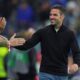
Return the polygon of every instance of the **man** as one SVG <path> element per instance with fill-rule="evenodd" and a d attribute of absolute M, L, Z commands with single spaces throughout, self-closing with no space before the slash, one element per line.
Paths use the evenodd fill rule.
<path fill-rule="evenodd" d="M 6 61 L 7 63 L 6 58 L 9 51 L 9 46 L 10 48 L 9 43 L 9 42 L 7 38 L 1 35 L 0 36 L 0 80 L 7 80 L 8 75 L 7 74 L 7 65 Z M 0 33 L 5 29 L 6 23 L 6 19 L 4 17 L 0 17 Z M 25 40 L 21 38 L 17 38 L 18 42 L 20 39 L 20 42 L 21 40 L 20 45 L 22 41 L 22 44 Z M 15 35 L 15 34 L 10 38 L 12 39 Z M 15 40 L 16 42 L 16 37 Z"/>
<path fill-rule="evenodd" d="M 5 18 L 6 17 L 0 17 L 0 33 L 4 30 L 6 26 L 6 22 L 7 22 Z M 15 33 L 10 39 L 14 41 L 20 41 L 14 45 L 18 45 L 16 44 L 21 45 L 25 42 L 25 39 L 21 38 L 15 38 L 15 39 L 13 38 L 17 35 Z M 0 43 L 2 43 L 6 42 L 9 47 L 9 45 L 10 44 L 7 38 L 1 35 L 0 36 Z"/>
<path fill-rule="evenodd" d="M 75 36 L 73 32 L 63 25 L 64 18 L 65 16 L 64 11 L 65 13 L 64 7 L 63 9 L 60 5 L 56 5 L 51 8 L 49 17 L 51 22 L 51 25 L 48 26 L 42 29 L 41 29 L 34 33 L 32 37 L 21 46 L 16 46 L 15 48 L 22 50 L 26 50 L 33 47 L 34 46 L 38 43 L 40 42 L 41 43 L 41 47 L 42 59 L 40 67 L 40 72 L 39 76 L 40 80 L 68 80 L 68 70 L 67 72 L 68 66 L 67 68 L 68 62 L 68 53 L 71 51 L 73 55 L 74 64 L 73 65 L 69 67 L 69 71 L 73 73 L 74 73 L 78 70 L 78 66 L 80 66 L 80 62 L 78 57 L 79 49 Z M 10 41 L 11 45 L 12 46 L 17 45 L 13 43 L 14 40 L 11 39 Z M 19 41 L 15 41 L 18 44 Z"/>
<path fill-rule="evenodd" d="M 0 80 L 7 80 L 6 66 L 4 61 L 5 61 L 5 58 L 8 52 L 8 48 L 7 48 L 8 47 L 7 44 L 5 42 L 6 42 L 5 39 L 2 39 L 2 36 L 0 35 Z M 6 21 L 4 17 L 0 17 L 0 34 L 4 29 L 6 24 Z M 3 42 L 4 42 L 4 43 Z M 5 45 L 5 46 L 4 46 Z"/>

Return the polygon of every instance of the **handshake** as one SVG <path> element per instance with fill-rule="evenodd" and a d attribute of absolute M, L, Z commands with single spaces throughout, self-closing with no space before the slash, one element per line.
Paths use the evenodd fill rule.
<path fill-rule="evenodd" d="M 1 35 L 0 36 L 0 46 L 10 47 L 11 46 L 19 46 L 24 44 L 26 40 L 23 38 L 15 38 L 16 34 L 14 34 L 10 39 L 9 41 L 6 37 L 5 37 Z"/>
<path fill-rule="evenodd" d="M 14 34 L 10 39 L 9 41 L 6 37 L 5 37 L 1 35 L 0 36 L 0 46 L 2 46 L 6 47 L 10 45 L 11 46 L 16 46 L 23 45 L 25 43 L 25 39 L 23 38 L 15 38 L 16 34 Z M 0 31 L 1 33 L 4 29 L 6 25 L 6 21 L 5 17 L 0 17 Z"/>
<path fill-rule="evenodd" d="M 5 37 L 1 35 L 0 36 L 0 44 L 1 48 L 3 45 L 4 47 L 15 46 L 23 45 L 25 43 L 25 39 L 23 38 L 15 38 L 16 34 L 14 34 L 10 39 L 9 41 L 6 37 Z M 5 17 L 0 17 L 0 31 L 1 33 L 4 29 L 6 25 L 6 21 Z"/>
<path fill-rule="evenodd" d="M 18 46 L 22 45 L 27 41 L 23 38 L 15 38 L 16 34 L 14 34 L 10 39 L 9 41 L 6 37 L 5 37 L 1 35 L 0 36 L 0 46 L 4 46 L 3 45 L 6 47 L 7 46 Z M 0 32 L 2 32 L 3 31 L 5 27 L 7 22 L 5 18 L 6 17 L 0 17 Z M 28 39 L 31 38 L 32 34 L 36 31 L 32 28 L 29 28 L 28 31 L 27 30 L 24 34 Z"/>

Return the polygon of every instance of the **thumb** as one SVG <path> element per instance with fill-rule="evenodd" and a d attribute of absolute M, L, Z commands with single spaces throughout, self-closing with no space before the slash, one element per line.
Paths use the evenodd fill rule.
<path fill-rule="evenodd" d="M 5 37 L 1 35 L 0 34 L 1 39 L 2 37 L 3 39 L 8 41 L 9 40 Z"/>
<path fill-rule="evenodd" d="M 15 38 L 16 34 L 15 32 L 12 37 L 11 36 L 10 40 Z"/>

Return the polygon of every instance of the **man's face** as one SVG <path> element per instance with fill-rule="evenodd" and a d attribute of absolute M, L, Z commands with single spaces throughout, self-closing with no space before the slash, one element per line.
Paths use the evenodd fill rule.
<path fill-rule="evenodd" d="M 64 18 L 63 13 L 62 15 L 59 9 L 51 9 L 49 17 L 52 25 L 58 25 L 62 22 Z"/>

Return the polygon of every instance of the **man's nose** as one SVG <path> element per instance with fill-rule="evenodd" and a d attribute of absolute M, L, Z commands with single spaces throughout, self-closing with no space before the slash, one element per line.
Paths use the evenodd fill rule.
<path fill-rule="evenodd" d="M 49 18 L 55 20 L 55 18 L 56 17 L 52 16 Z"/>

